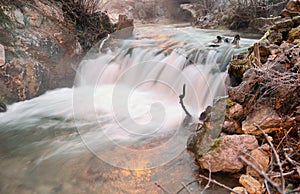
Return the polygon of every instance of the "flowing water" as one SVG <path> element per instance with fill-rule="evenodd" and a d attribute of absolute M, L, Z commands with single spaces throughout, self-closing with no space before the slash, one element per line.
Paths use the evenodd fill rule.
<path fill-rule="evenodd" d="M 132 37 L 120 39 L 120 34 L 107 37 L 88 53 L 77 69 L 77 74 L 73 88 L 56 89 L 34 99 L 9 105 L 7 113 L 0 113 L 0 149 L 1 157 L 0 193 L 163 193 L 162 187 L 173 194 L 186 184 L 196 179 L 197 169 L 192 158 L 185 150 L 187 138 L 194 129 L 193 124 L 206 106 L 212 104 L 214 97 L 225 95 L 225 86 L 226 66 L 233 54 L 247 48 L 255 40 L 243 38 L 240 43 L 241 48 L 236 48 L 229 44 L 222 44 L 218 47 L 211 47 L 213 41 L 218 34 L 233 38 L 234 33 L 229 31 L 210 31 L 172 25 L 174 26 L 145 26 L 136 28 Z M 185 85 L 184 105 L 193 118 L 188 120 L 179 102 L 179 97 L 183 92 L 183 85 Z M 190 184 L 191 192 L 199 192 L 200 187 L 196 184 Z M 216 193 L 216 189 L 207 192 Z"/>

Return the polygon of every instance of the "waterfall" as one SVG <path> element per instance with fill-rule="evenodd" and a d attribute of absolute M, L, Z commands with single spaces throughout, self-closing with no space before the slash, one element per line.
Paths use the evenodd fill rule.
<path fill-rule="evenodd" d="M 183 91 L 183 85 L 186 85 L 186 95 L 183 100 L 186 108 L 192 115 L 192 122 L 197 122 L 200 114 L 207 105 L 212 105 L 214 97 L 226 95 L 224 82 L 226 74 L 226 67 L 233 53 L 242 51 L 229 44 L 223 44 L 216 48 L 209 47 L 209 42 L 213 40 L 217 32 L 197 30 L 190 28 L 176 28 L 168 26 L 163 28 L 151 27 L 141 28 L 136 31 L 134 37 L 125 40 L 109 37 L 92 49 L 82 61 L 77 70 L 77 74 L 73 88 L 56 89 L 36 98 L 10 105 L 6 113 L 0 113 L 0 133 L 5 134 L 9 133 L 24 134 L 23 138 L 18 138 L 18 144 L 24 146 L 22 151 L 30 153 L 31 149 L 25 150 L 26 146 L 39 145 L 48 153 L 41 156 L 35 156 L 37 165 L 45 160 L 63 155 L 79 154 L 88 150 L 104 161 L 114 166 L 130 169 L 143 169 L 152 168 L 168 162 L 180 154 L 185 148 L 187 138 L 190 133 L 188 126 L 182 124 L 186 116 L 179 102 L 179 96 Z M 240 43 L 244 48 L 253 41 L 246 39 Z M 128 158 L 137 158 L 136 162 L 128 164 Z M 37 130 L 40 135 L 34 136 L 27 135 Z M 15 141 L 15 135 L 7 138 Z M 11 149 L 15 149 L 16 145 L 11 145 Z M 139 163 L 142 159 L 147 162 Z M 56 129 L 60 134 L 56 135 Z"/>

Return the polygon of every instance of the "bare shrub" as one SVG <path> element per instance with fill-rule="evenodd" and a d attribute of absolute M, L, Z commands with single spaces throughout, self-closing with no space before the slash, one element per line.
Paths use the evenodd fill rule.
<path fill-rule="evenodd" d="M 114 30 L 113 26 L 109 18 L 106 13 L 100 11 L 101 6 L 103 6 L 103 0 L 56 0 L 61 2 L 63 6 L 63 10 L 65 14 L 70 20 L 74 24 L 75 28 L 76 34 L 83 49 L 87 50 L 92 47 L 95 43 L 104 37 L 109 33 L 113 32 Z"/>

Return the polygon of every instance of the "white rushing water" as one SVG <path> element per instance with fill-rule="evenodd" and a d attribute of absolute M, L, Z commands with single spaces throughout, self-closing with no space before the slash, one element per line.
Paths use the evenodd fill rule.
<path fill-rule="evenodd" d="M 183 124 L 185 114 L 179 102 L 179 96 L 183 91 L 183 85 L 186 85 L 184 103 L 187 109 L 192 115 L 193 122 L 198 119 L 199 115 L 207 105 L 211 105 L 215 97 L 225 95 L 225 87 L 224 83 L 226 66 L 232 54 L 241 51 L 228 44 L 223 44 L 216 48 L 209 47 L 210 42 L 221 32 L 197 30 L 192 28 L 176 28 L 172 26 L 158 27 L 149 26 L 135 30 L 135 36 L 129 39 L 119 39 L 113 36 L 102 42 L 89 53 L 81 63 L 77 71 L 77 75 L 73 88 L 56 89 L 36 98 L 8 106 L 8 112 L 0 114 L 0 133 L 2 134 L 3 160 L 7 158 L 10 152 L 17 157 L 24 154 L 35 167 L 51 161 L 59 161 L 59 158 L 78 157 L 85 153 L 91 153 L 103 161 L 113 166 L 134 170 L 154 168 L 166 164 L 181 154 L 185 148 L 187 138 L 190 133 L 188 123 Z M 253 41 L 249 39 L 241 39 L 242 50 Z M 1 166 L 10 169 L 14 168 L 15 163 L 7 164 Z M 23 174 L 25 178 L 31 172 L 25 170 Z"/>

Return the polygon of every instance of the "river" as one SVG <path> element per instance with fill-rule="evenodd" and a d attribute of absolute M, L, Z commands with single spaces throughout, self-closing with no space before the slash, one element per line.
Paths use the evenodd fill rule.
<path fill-rule="evenodd" d="M 245 49 L 256 40 L 241 34 L 240 49 L 225 43 L 216 46 L 212 41 L 219 35 L 232 39 L 236 33 L 229 31 L 203 30 L 181 25 L 150 25 L 135 27 L 132 37 L 121 38 L 120 34 L 112 34 L 94 47 L 85 57 L 78 68 L 73 88 L 63 88 L 50 91 L 39 97 L 10 105 L 7 112 L 0 114 L 0 149 L 1 157 L 0 168 L 0 193 L 163 193 L 163 188 L 174 194 L 183 187 L 182 183 L 187 184 L 197 178 L 198 169 L 189 153 L 185 151 L 187 138 L 195 128 L 193 124 L 206 106 L 212 104 L 215 97 L 226 95 L 225 84 L 227 65 L 232 55 Z M 179 97 L 183 92 L 183 85 L 186 85 L 183 101 L 192 118 L 188 120 L 179 102 Z M 201 188 L 195 183 L 188 186 L 193 193 L 200 192 Z M 225 193 L 222 189 L 211 188 L 205 193 Z M 188 193 L 185 189 L 180 193 Z"/>

